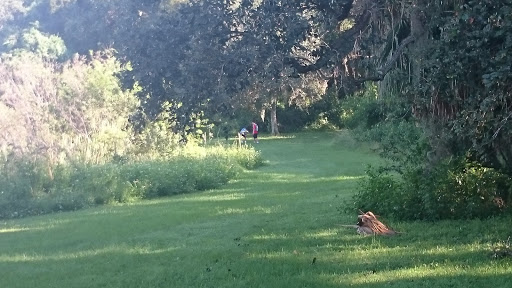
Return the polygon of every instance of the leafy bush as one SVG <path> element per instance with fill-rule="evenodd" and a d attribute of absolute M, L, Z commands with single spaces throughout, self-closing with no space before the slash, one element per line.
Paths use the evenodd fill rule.
<path fill-rule="evenodd" d="M 44 161 L 36 162 L 18 160 L 3 163 L 0 175 L 0 218 L 11 218 L 42 214 L 59 211 L 70 211 L 101 204 L 119 203 L 192 192 L 199 190 L 213 189 L 219 187 L 235 177 L 243 168 L 252 169 L 262 164 L 261 154 L 252 148 L 230 148 L 226 149 L 221 146 L 208 148 L 193 146 L 184 148 L 167 159 L 111 163 L 97 165 L 85 164 L 63 165 L 55 167 L 49 174 L 48 165 Z"/>
<path fill-rule="evenodd" d="M 353 200 L 354 203 L 349 206 L 349 209 L 354 209 L 354 206 L 363 211 L 373 211 L 377 213 L 380 213 L 398 210 L 400 203 L 397 202 L 396 194 L 399 194 L 403 189 L 402 184 L 398 178 L 378 170 L 370 168 L 367 171 L 368 178 L 360 182 L 359 192 L 354 195 Z"/>
<path fill-rule="evenodd" d="M 361 133 L 358 137 L 363 140 L 375 142 L 379 143 L 379 153 L 383 158 L 391 160 L 396 164 L 394 168 L 400 172 L 409 169 L 416 169 L 417 166 L 423 166 L 425 162 L 427 153 L 431 149 L 423 131 L 416 123 L 409 121 L 390 120 L 377 124 L 372 128 Z"/>
<path fill-rule="evenodd" d="M 509 202 L 510 195 L 509 188 L 511 183 L 507 176 L 491 168 L 487 168 L 477 163 L 469 161 L 465 159 L 459 159 L 452 161 L 446 161 L 438 165 L 432 173 L 433 187 L 432 191 L 425 202 L 425 209 L 428 214 L 436 214 L 440 218 L 458 218 L 457 214 L 469 218 L 480 218 L 494 215 L 505 207 L 503 205 Z"/>
<path fill-rule="evenodd" d="M 15 54 L 0 54 L 0 90 L 5 93 L 0 93 L 0 125 L 5 131 L 5 136 L 0 139 L 0 153 L 4 158 L 14 156 L 36 162 L 44 158 L 50 169 L 60 164 L 68 164 L 74 161 L 86 163 L 105 163 L 111 160 L 113 155 L 126 155 L 131 147 L 132 130 L 129 121 L 139 105 L 139 101 L 135 95 L 137 87 L 132 90 L 124 90 L 116 75 L 128 69 L 115 58 L 111 50 L 93 53 L 89 57 L 77 56 L 64 63 L 47 60 L 40 55 L 26 51 L 20 51 Z"/>
<path fill-rule="evenodd" d="M 347 98 L 342 101 L 340 115 L 343 126 L 352 129 L 358 128 L 363 129 L 368 129 L 377 124 L 385 120 L 388 108 L 383 100 L 378 98 L 376 85 L 372 84 L 367 86 L 366 89 L 361 92 Z"/>
<path fill-rule="evenodd" d="M 299 107 L 293 106 L 291 107 L 277 107 L 277 114 L 279 118 L 279 128 L 280 132 L 288 133 L 300 131 L 306 126 L 314 120 L 314 114 L 309 112 L 305 109 Z M 269 122 L 271 118 L 270 115 L 266 118 Z M 270 126 L 270 123 L 267 124 Z"/>
<path fill-rule="evenodd" d="M 422 169 L 409 169 L 399 177 L 395 174 L 391 174 L 389 170 L 372 168 L 367 171 L 368 177 L 360 183 L 360 187 L 353 200 L 347 207 L 352 210 L 354 206 L 364 211 L 370 210 L 376 213 L 395 217 L 399 219 L 409 220 L 424 219 L 428 220 L 451 219 L 484 218 L 497 214 L 506 208 L 505 204 L 510 203 L 510 181 L 507 176 L 493 169 L 483 167 L 476 163 L 461 159 L 443 162 L 431 171 L 426 171 Z"/>
<path fill-rule="evenodd" d="M 460 218 L 482 218 L 494 215 L 504 210 L 510 203 L 510 179 L 499 171 L 470 160 L 465 155 L 457 156 L 450 152 L 458 143 L 453 143 L 438 130 L 439 125 L 428 125 L 412 121 L 403 108 L 403 104 L 394 106 L 395 100 L 381 101 L 382 107 L 375 106 L 378 100 L 368 91 L 361 96 L 363 101 L 347 100 L 344 107 L 348 111 L 345 123 L 354 130 L 356 137 L 360 140 L 378 143 L 378 150 L 381 156 L 390 161 L 383 167 L 367 169 L 367 178 L 363 180 L 352 202 L 345 206 L 349 209 L 371 210 L 377 213 L 402 219 L 426 219 L 430 220 Z M 439 143 L 444 144 L 444 149 Z"/>
<path fill-rule="evenodd" d="M 253 148 L 243 147 L 239 147 L 241 148 L 227 150 L 227 155 L 225 156 L 236 160 L 239 165 L 247 169 L 255 169 L 263 164 L 263 159 L 261 153 Z"/>

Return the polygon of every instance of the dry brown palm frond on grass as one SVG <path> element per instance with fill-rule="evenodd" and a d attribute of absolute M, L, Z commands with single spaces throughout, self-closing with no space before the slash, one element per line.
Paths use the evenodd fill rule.
<path fill-rule="evenodd" d="M 340 225 L 343 227 L 356 228 L 358 233 L 364 235 L 394 235 L 398 233 L 392 229 L 388 227 L 380 221 L 377 218 L 373 212 L 369 211 L 363 214 L 362 210 L 358 216 L 358 221 L 357 225 Z"/>

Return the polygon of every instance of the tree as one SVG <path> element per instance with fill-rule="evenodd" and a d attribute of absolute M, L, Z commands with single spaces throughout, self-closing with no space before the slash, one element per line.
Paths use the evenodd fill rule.
<path fill-rule="evenodd" d="M 347 16 L 353 1 L 306 1 L 300 5 L 294 1 L 238 1 L 200 0 L 163 2 L 158 0 L 135 1 L 127 0 L 114 0 L 104 1 L 94 0 L 50 1 L 36 3 L 27 18 L 40 20 L 43 31 L 61 35 L 72 52 L 86 53 L 90 49 L 96 50 L 106 47 L 114 47 L 125 61 L 130 61 L 134 69 L 125 75 L 125 81 L 129 86 L 137 80 L 143 88 L 141 95 L 145 109 L 151 115 L 158 115 L 164 103 L 173 103 L 172 114 L 176 114 L 182 129 L 193 122 L 194 115 L 222 113 L 230 114 L 234 108 L 230 103 L 243 90 L 253 84 L 250 80 L 287 82 L 279 79 L 298 75 L 288 68 L 289 63 L 308 66 L 323 58 L 315 54 L 325 54 L 326 49 L 321 35 L 338 24 L 337 20 Z M 316 63 L 315 70 L 328 69 Z M 269 97 L 268 104 L 275 98 Z"/>
<path fill-rule="evenodd" d="M 509 36 L 512 32 L 512 22 L 507 16 L 512 10 L 512 0 L 498 2 L 484 1 L 464 1 L 463 5 L 455 5 L 452 16 L 440 19 L 436 17 L 431 18 L 436 24 L 428 27 L 437 33 L 432 35 L 432 46 L 429 50 L 431 57 L 427 56 L 424 71 L 428 71 L 420 83 L 423 91 L 430 88 L 433 93 L 424 93 L 420 103 L 430 98 L 433 103 L 429 106 L 418 106 L 419 113 L 424 116 L 430 112 L 445 122 L 453 134 L 454 140 L 463 144 L 462 148 L 470 153 L 470 157 L 490 167 L 497 168 L 512 176 L 512 150 L 508 144 L 512 131 L 509 119 L 512 114 L 511 101 L 511 89 L 510 62 L 512 58 L 508 52 L 512 45 L 512 40 Z"/>
<path fill-rule="evenodd" d="M 302 6 L 292 1 L 241 1 L 228 8 L 231 26 L 230 39 L 227 43 L 228 54 L 231 59 L 241 59 L 234 63 L 241 73 L 237 74 L 239 81 L 246 84 L 244 89 L 237 93 L 237 103 L 248 103 L 253 110 L 255 115 L 265 115 L 265 110 L 270 110 L 271 126 L 271 134 L 279 134 L 276 110 L 279 103 L 293 103 L 299 96 L 304 97 L 304 79 L 309 77 L 300 77 L 294 70 L 290 69 L 289 62 L 292 57 L 298 61 L 314 61 L 315 56 L 311 56 L 311 51 L 319 48 L 322 44 L 318 36 L 321 25 L 312 20 L 315 15 L 319 15 L 318 4 L 314 1 L 305 1 Z M 316 93 L 311 99 L 317 96 Z"/>
<path fill-rule="evenodd" d="M 422 122 L 434 150 L 429 154 L 433 164 L 451 155 L 468 155 L 472 159 L 501 170 L 512 176 L 510 161 L 512 154 L 506 143 L 509 136 L 510 103 L 509 82 L 509 59 L 507 51 L 511 44 L 506 35 L 512 32 L 506 16 L 511 9 L 512 1 L 491 2 L 487 1 L 417 1 L 376 1 L 369 20 L 370 26 L 360 38 L 351 58 L 347 63 L 354 72 L 354 82 L 375 81 L 380 82 L 380 94 L 398 94 L 411 106 L 417 121 Z"/>
<path fill-rule="evenodd" d="M 24 2 L 26 1 L 20 0 L 4 0 L 1 6 L 0 7 L 0 30 L 2 30 L 8 21 L 12 20 L 20 13 L 21 13 L 25 12 L 26 8 L 24 6 Z"/>

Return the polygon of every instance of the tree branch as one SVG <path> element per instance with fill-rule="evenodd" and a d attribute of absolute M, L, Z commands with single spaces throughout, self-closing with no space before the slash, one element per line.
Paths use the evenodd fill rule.
<path fill-rule="evenodd" d="M 356 24 L 351 28 L 343 33 L 333 42 L 328 45 L 323 46 L 315 53 L 319 58 L 314 64 L 308 65 L 303 65 L 294 57 L 289 57 L 285 60 L 285 64 L 289 64 L 293 68 L 300 74 L 304 74 L 310 72 L 319 70 L 328 66 L 334 56 L 337 56 L 337 59 L 343 58 L 343 56 L 349 54 L 353 49 L 355 39 L 367 26 L 371 16 L 371 11 L 368 9 L 356 19 Z"/>
<path fill-rule="evenodd" d="M 393 67 L 394 63 L 396 62 L 403 52 L 405 48 L 416 40 L 415 36 L 411 34 L 403 40 L 400 44 L 400 45 L 395 51 L 391 58 L 379 68 L 376 70 L 377 75 L 367 77 L 358 79 L 356 81 L 360 82 L 373 81 L 382 81 L 386 75 L 390 72 Z"/>
<path fill-rule="evenodd" d="M 410 17 L 411 30 L 410 35 L 405 38 L 400 44 L 390 59 L 383 65 L 376 71 L 376 75 L 355 80 L 359 82 L 372 81 L 382 81 L 387 74 L 391 71 L 399 57 L 401 56 L 407 46 L 412 43 L 421 38 L 424 33 L 424 26 L 421 20 L 421 15 L 422 13 L 417 2 L 417 0 L 413 0 L 409 13 Z"/>

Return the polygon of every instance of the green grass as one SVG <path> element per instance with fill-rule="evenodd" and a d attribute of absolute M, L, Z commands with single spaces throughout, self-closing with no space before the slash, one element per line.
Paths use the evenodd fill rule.
<path fill-rule="evenodd" d="M 123 205 L 98 207 L 81 211 L 0 222 L 0 287 L 260 287 L 510 287 L 512 280 L 512 259 L 495 260 L 490 257 L 492 246 L 512 235 L 510 217 L 487 220 L 397 223 L 386 218 L 385 222 L 403 233 L 395 237 L 364 237 L 357 235 L 353 229 L 343 228 L 338 224 L 354 224 L 357 215 L 341 214 L 338 210 L 340 203 L 352 194 L 367 165 L 380 163 L 380 159 L 343 133 L 310 133 L 282 138 L 262 138 L 257 146 L 268 164 L 256 170 L 243 173 L 238 180 L 232 181 L 221 189 Z"/>

